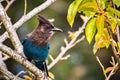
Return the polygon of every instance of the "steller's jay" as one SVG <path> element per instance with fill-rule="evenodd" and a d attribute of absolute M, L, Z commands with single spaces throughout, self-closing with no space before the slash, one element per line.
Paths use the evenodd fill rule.
<path fill-rule="evenodd" d="M 35 66 L 39 68 L 41 70 L 45 72 L 46 72 L 47 76 L 49 76 L 46 64 L 46 58 L 47 58 L 50 47 L 50 45 L 48 41 L 52 35 L 55 31 L 62 31 L 61 29 L 54 27 L 54 25 L 49 21 L 43 17 L 39 15 L 38 18 L 39 22 L 38 26 L 34 29 L 34 31 L 28 34 L 24 39 L 22 43 L 24 51 L 24 53 L 28 60 L 34 62 Z"/>

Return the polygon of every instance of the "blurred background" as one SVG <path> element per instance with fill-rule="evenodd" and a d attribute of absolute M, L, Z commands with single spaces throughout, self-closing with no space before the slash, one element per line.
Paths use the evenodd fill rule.
<path fill-rule="evenodd" d="M 52 72 L 55 76 L 55 80 L 104 80 L 104 76 L 102 72 L 102 70 L 97 61 L 95 56 L 99 56 L 99 57 L 101 61 L 105 67 L 106 68 L 111 65 L 109 64 L 111 58 L 109 57 L 112 55 L 112 51 L 111 48 L 107 49 L 102 49 L 98 51 L 96 55 L 94 55 L 92 50 L 93 44 L 88 44 L 88 43 L 85 38 L 85 40 L 81 42 L 67 52 L 66 55 L 70 53 L 71 57 L 64 61 L 60 61 L 49 71 Z M 64 39 L 65 37 L 68 38 L 68 31 L 76 31 L 83 23 L 79 16 L 81 14 L 77 14 L 74 25 L 72 28 L 70 27 L 66 19 L 68 7 L 73 0 L 57 0 L 56 2 L 46 9 L 39 13 L 39 14 L 44 16 L 49 19 L 53 18 L 55 19 L 54 24 L 55 26 L 61 28 L 65 32 L 61 33 L 57 33 L 51 38 L 50 43 L 51 43 L 50 54 L 54 57 L 56 57 L 58 55 L 61 46 L 65 45 L 64 43 Z M 24 12 L 24 0 L 16 0 L 12 5 L 7 12 L 10 17 L 14 25 L 14 23 L 21 18 Z M 22 25 L 22 27 L 17 30 L 20 40 L 22 41 L 26 34 L 30 33 L 38 24 L 37 17 L 37 15 Z M 27 0 L 27 13 L 35 7 L 41 4 L 47 0 Z M 114 76 L 110 79 L 113 80 L 119 80 L 119 77 Z M 9 46 L 11 45 L 8 39 L 4 43 L 8 45 Z M 3 27 L 0 32 L 1 35 L 4 31 Z M 50 64 L 50 60 L 48 56 L 48 58 Z M 5 4 L 7 3 L 2 3 Z"/>

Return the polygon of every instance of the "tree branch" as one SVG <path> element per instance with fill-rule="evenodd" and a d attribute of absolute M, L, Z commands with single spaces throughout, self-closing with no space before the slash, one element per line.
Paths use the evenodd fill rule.
<path fill-rule="evenodd" d="M 66 45 L 66 47 L 61 47 L 61 50 L 59 54 L 52 62 L 52 63 L 49 64 L 48 69 L 51 69 L 57 62 L 61 60 L 65 53 L 79 42 L 83 40 L 84 40 L 84 36 L 82 37 L 78 40 L 77 39 L 79 36 L 83 31 L 85 28 L 86 23 L 87 23 L 90 18 L 87 18 L 84 22 L 84 24 L 80 27 L 78 31 L 76 31 L 75 37 L 68 43 L 67 39 L 64 40 Z M 76 41 L 77 40 L 77 43 Z"/>
<path fill-rule="evenodd" d="M 27 14 L 22 17 L 13 25 L 13 28 L 16 30 L 23 24 L 27 21 L 28 21 L 28 20 L 43 10 L 46 9 L 47 7 L 50 6 L 51 4 L 54 3 L 56 0 L 48 0 L 41 5 L 40 5 L 38 7 L 35 8 Z M 8 38 L 8 34 L 6 32 L 3 34 L 5 36 L 2 39 L 4 39 L 2 41 L 3 41 Z M 1 40 L 0 41 L 1 42 Z M 1 38 L 0 38 L 1 39 Z"/>
<path fill-rule="evenodd" d="M 105 73 L 104 74 L 105 69 L 99 58 L 96 56 L 96 58 L 102 69 L 103 73 L 105 77 L 106 80 L 107 76 Z"/>
<path fill-rule="evenodd" d="M 8 70 L 4 62 L 3 61 L 2 56 L 2 52 L 0 50 L 0 71 L 3 75 L 8 77 L 10 80 L 13 80 L 15 77 L 15 75 L 14 75 L 10 72 Z M 21 78 L 17 77 L 16 78 L 18 80 L 23 80 Z"/>
<path fill-rule="evenodd" d="M 0 4 L 0 21 L 1 19 L 7 31 L 13 45 L 15 49 L 20 55 L 24 56 L 23 51 L 23 47 L 17 35 L 15 30 L 13 29 L 12 24 L 9 17 L 7 16 L 6 12 L 5 12 L 3 7 L 1 3 Z"/>
<path fill-rule="evenodd" d="M 7 6 L 5 7 L 5 11 L 7 11 L 11 5 L 12 5 L 15 0 L 9 0 L 11 1 L 7 1 Z"/>
<path fill-rule="evenodd" d="M 22 65 L 27 69 L 36 75 L 39 79 L 37 80 L 40 80 L 41 75 L 42 77 L 42 72 L 36 67 L 27 60 L 25 59 L 21 56 L 17 54 L 10 48 L 0 43 L 0 50 L 5 53 L 16 61 L 20 63 Z"/>
<path fill-rule="evenodd" d="M 18 53 L 23 54 L 23 48 L 20 41 L 19 40 L 18 36 L 17 35 L 16 30 L 25 22 L 31 18 L 35 15 L 49 6 L 54 2 L 57 0 L 48 0 L 41 5 L 35 8 L 26 15 L 25 15 L 18 21 L 13 25 L 9 18 L 4 10 L 4 9 L 1 3 L 0 4 L 0 19 L 5 27 L 7 32 L 6 32 L 1 36 L 0 37 L 1 38 L 0 41 L 0 51 L 1 51 L 6 54 L 12 58 L 16 61 L 20 63 L 22 65 L 27 69 L 37 76 L 37 80 L 40 80 L 41 77 L 41 80 L 42 80 L 43 77 L 40 76 L 43 76 L 42 72 L 32 64 L 23 57 L 20 55 L 18 55 Z M 15 52 L 10 48 L 2 44 L 2 42 L 6 40 L 8 38 L 10 38 L 12 43 L 15 48 L 17 52 Z"/>
<path fill-rule="evenodd" d="M 13 26 L 15 29 L 15 30 L 19 28 L 21 25 L 34 16 L 40 12 L 45 9 L 57 0 L 48 0 L 41 5 L 35 8 L 27 14 L 17 21 Z"/>
<path fill-rule="evenodd" d="M 113 68 L 112 71 L 111 71 L 106 79 L 106 80 L 110 80 L 111 76 L 115 73 L 116 67 L 118 67 L 118 63 L 116 63 Z"/>

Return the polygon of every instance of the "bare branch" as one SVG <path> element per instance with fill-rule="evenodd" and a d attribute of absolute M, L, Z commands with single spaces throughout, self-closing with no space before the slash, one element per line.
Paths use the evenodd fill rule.
<path fill-rule="evenodd" d="M 53 61 L 54 61 L 54 57 L 53 59 L 52 55 L 49 54 L 50 59 Z"/>
<path fill-rule="evenodd" d="M 0 2 L 0 18 L 2 21 L 7 31 L 12 43 L 16 50 L 20 55 L 24 56 L 23 51 L 23 46 L 22 46 L 20 41 L 15 31 L 12 26 L 12 24 L 9 17 L 7 15 L 4 10 L 3 6 L 2 6 Z"/>
<path fill-rule="evenodd" d="M 11 1 L 7 1 L 7 7 L 6 5 L 5 10 L 6 12 L 11 5 L 12 5 L 15 0 L 9 0 Z"/>
<path fill-rule="evenodd" d="M 1 53 L 5 56 L 1 58 L 4 60 L 2 61 L 4 61 L 10 58 L 9 56 L 4 53 Z"/>
<path fill-rule="evenodd" d="M 24 73 L 28 73 L 25 71 L 20 71 L 14 78 L 13 80 L 17 80 L 17 77 L 22 74 Z"/>
<path fill-rule="evenodd" d="M 11 72 L 8 71 L 6 66 L 2 59 L 2 52 L 0 50 L 0 72 L 6 76 L 10 79 L 13 80 L 15 78 L 15 74 L 14 76 Z M 16 77 L 17 80 L 23 80 L 20 78 Z"/>
<path fill-rule="evenodd" d="M 27 11 L 27 0 L 24 0 L 24 15 L 26 15 Z"/>
<path fill-rule="evenodd" d="M 106 79 L 106 80 L 110 80 L 110 78 L 115 72 L 116 67 L 118 67 L 118 63 L 115 63 L 117 64 L 113 67 L 112 71 L 111 71 Z"/>
<path fill-rule="evenodd" d="M 54 60 L 55 61 L 51 61 L 53 62 L 49 64 L 48 69 L 50 69 L 60 60 L 61 60 L 65 53 L 74 46 L 77 45 L 75 44 L 83 40 L 84 38 L 85 37 L 80 38 L 80 41 L 79 39 L 76 43 L 76 41 L 79 36 L 83 31 L 85 27 L 86 24 L 90 18 L 87 18 L 82 26 L 83 27 L 80 27 L 78 31 L 77 30 L 75 36 L 68 44 L 67 40 L 65 40 L 66 46 L 67 47 L 63 47 L 62 45 L 61 50 L 59 54 Z"/>
<path fill-rule="evenodd" d="M 56 0 L 48 0 L 41 5 L 40 5 L 39 6 L 35 8 L 27 14 L 25 15 L 16 22 L 13 26 L 14 29 L 17 30 L 21 25 L 24 24 L 25 22 L 49 6 L 50 6 L 51 4 L 54 3 Z M 3 41 L 8 38 L 8 34 L 6 32 L 3 34 L 4 35 L 4 37 L 2 37 L 2 41 Z M 1 40 L 0 41 L 1 42 Z M 1 39 L 1 38 L 0 38 Z"/>
<path fill-rule="evenodd" d="M 104 73 L 105 69 L 100 60 L 96 55 L 96 58 L 101 67 L 103 71 L 103 73 L 105 77 L 106 79 L 107 77 L 108 76 Z"/>
<path fill-rule="evenodd" d="M 0 43 L 1 43 L 7 39 L 8 37 L 9 39 L 8 33 L 7 32 L 3 33 L 0 37 Z"/>
<path fill-rule="evenodd" d="M 61 58 L 60 60 L 66 60 L 72 55 L 69 54 L 67 55 L 66 56 Z"/>
<path fill-rule="evenodd" d="M 65 37 L 64 41 L 67 46 L 68 44 L 68 42 L 66 38 Z"/>
<path fill-rule="evenodd" d="M 21 25 L 34 16 L 49 6 L 57 0 L 48 0 L 41 5 L 35 8 L 27 14 L 17 21 L 13 26 L 15 29 L 18 29 Z"/>
<path fill-rule="evenodd" d="M 22 57 L 14 52 L 12 49 L 2 44 L 0 44 L 0 50 L 7 54 L 8 55 L 16 61 L 20 63 L 22 65 L 27 69 L 33 73 L 37 76 L 38 80 L 40 80 L 40 78 L 42 75 L 41 76 L 42 72 L 32 64 L 27 60 Z"/>

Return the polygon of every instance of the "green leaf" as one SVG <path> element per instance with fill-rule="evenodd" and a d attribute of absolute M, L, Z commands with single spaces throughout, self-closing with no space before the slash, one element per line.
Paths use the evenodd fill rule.
<path fill-rule="evenodd" d="M 120 5 L 120 0 L 113 0 L 113 2 L 118 8 Z"/>
<path fill-rule="evenodd" d="M 117 18 L 116 21 L 117 19 L 117 23 L 120 27 L 120 19 Z"/>
<path fill-rule="evenodd" d="M 96 30 L 96 18 L 92 18 L 87 24 L 85 30 L 86 37 L 89 43 L 91 43 L 92 40 L 95 34 Z"/>
<path fill-rule="evenodd" d="M 100 0 L 100 5 L 102 9 L 105 9 L 105 2 L 106 4 L 105 0 Z"/>
<path fill-rule="evenodd" d="M 88 16 L 94 16 L 96 12 L 97 14 L 98 10 L 97 3 L 95 2 L 87 2 L 85 3 L 79 6 L 81 7 L 78 8 L 79 14 L 82 10 L 83 12 L 84 13 Z M 89 6 L 88 7 L 88 5 L 89 5 Z"/>
<path fill-rule="evenodd" d="M 98 45 L 98 42 L 101 36 L 102 35 L 97 33 L 95 37 L 95 41 L 93 49 L 94 55 L 96 53 L 99 48 L 100 47 L 96 45 Z"/>
<path fill-rule="evenodd" d="M 93 47 L 93 52 L 95 55 L 98 49 L 97 47 L 96 49 L 96 41 Z"/>
<path fill-rule="evenodd" d="M 119 18 L 120 16 L 120 11 L 111 7 L 109 7 L 108 6 L 107 11 L 112 13 L 118 16 Z"/>
<path fill-rule="evenodd" d="M 101 15 L 97 16 L 96 22 L 96 26 L 98 31 L 98 33 L 102 34 L 103 33 L 104 25 L 104 20 L 105 16 L 104 15 Z"/>
<path fill-rule="evenodd" d="M 116 25 L 117 24 L 111 21 L 110 23 L 110 27 L 113 33 L 115 32 Z"/>
<path fill-rule="evenodd" d="M 83 4 L 87 2 L 92 2 L 97 0 L 82 0 L 81 4 Z"/>
<path fill-rule="evenodd" d="M 89 11 L 85 11 L 83 12 L 86 16 L 90 16 L 93 17 L 96 13 L 88 10 Z"/>
<path fill-rule="evenodd" d="M 112 22 L 117 23 L 116 18 L 115 18 L 113 13 L 111 12 L 107 12 L 105 13 L 109 20 L 110 19 Z"/>
<path fill-rule="evenodd" d="M 120 51 L 120 42 L 117 42 L 118 48 Z"/>
<path fill-rule="evenodd" d="M 109 6 L 110 4 L 109 0 L 99 0 L 100 4 L 99 2 L 100 6 L 100 8 L 103 10 Z"/>
<path fill-rule="evenodd" d="M 72 27 L 72 26 L 74 22 L 75 17 L 78 10 L 78 8 L 82 0 L 74 0 L 70 5 L 68 9 L 67 18 L 67 20 L 71 27 Z"/>

